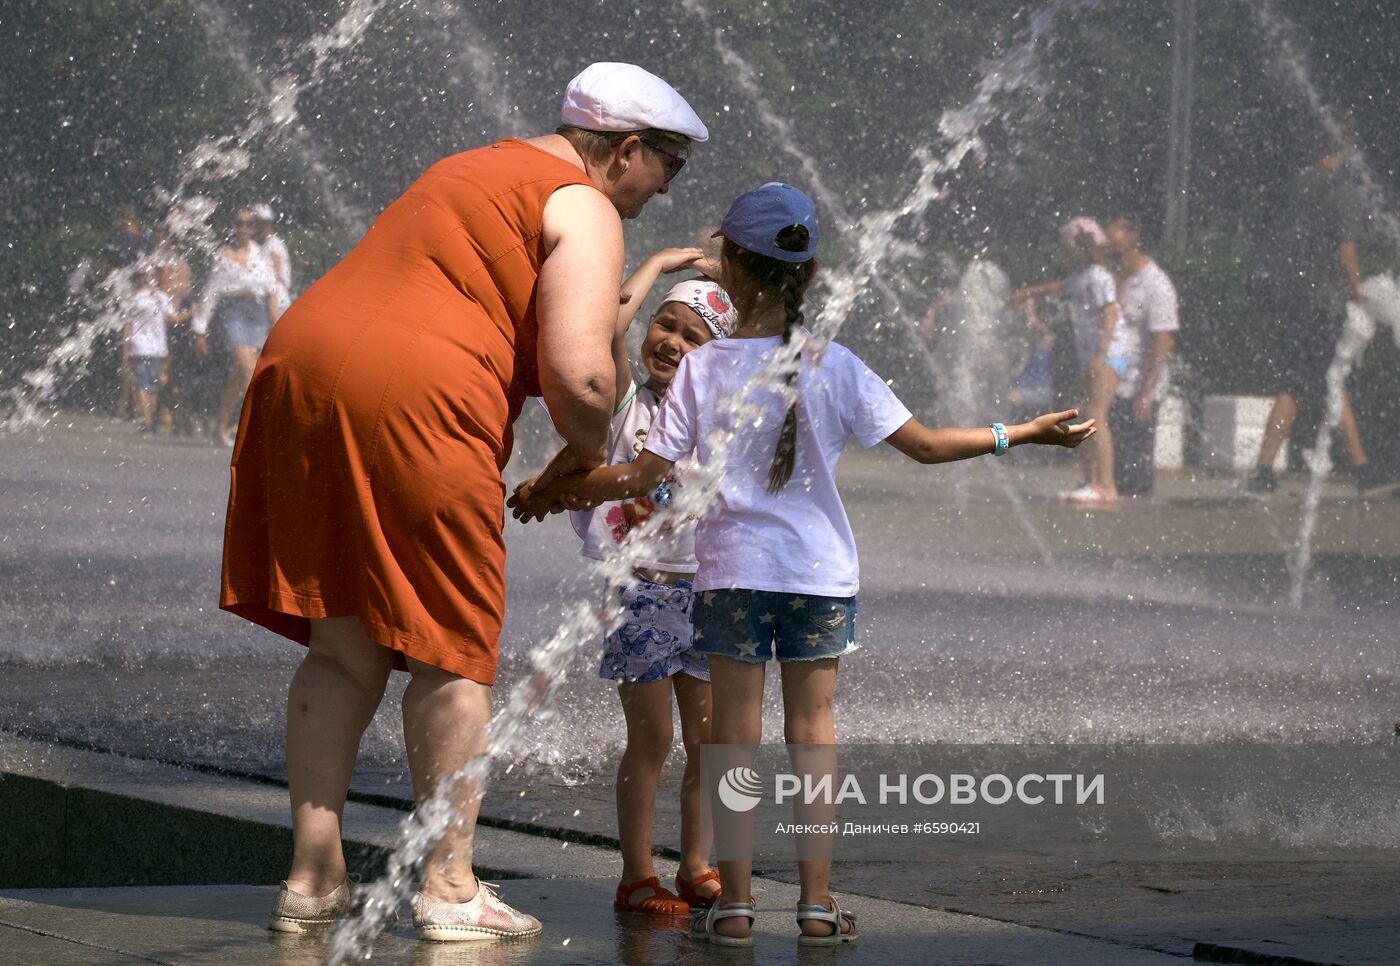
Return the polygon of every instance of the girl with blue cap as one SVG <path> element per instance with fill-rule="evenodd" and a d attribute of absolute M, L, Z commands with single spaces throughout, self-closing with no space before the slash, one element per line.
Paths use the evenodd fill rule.
<path fill-rule="evenodd" d="M 730 338 L 702 345 L 683 358 L 636 460 L 522 489 L 508 502 L 518 520 L 539 519 L 562 503 L 588 505 L 650 493 L 692 451 L 705 466 L 722 459 L 719 497 L 697 525 L 693 648 L 708 655 L 713 699 L 713 743 L 756 746 L 760 741 L 765 664 L 776 655 L 782 675 L 787 744 L 816 747 L 821 768 L 835 770 L 833 701 L 839 658 L 854 651 L 858 564 L 853 535 L 835 484 L 835 466 L 851 435 L 867 448 L 883 441 L 923 464 L 962 460 L 1029 443 L 1074 447 L 1094 433 L 1094 421 L 1065 426 L 1078 410 L 1043 415 L 1026 424 L 980 428 L 928 428 L 912 417 L 886 384 L 845 347 L 831 342 L 818 356 L 787 365 L 783 377 L 794 394 L 764 387 L 746 397 L 763 411 L 744 423 L 735 403 L 783 346 L 806 336 L 802 299 L 817 270 L 818 225 L 812 200 L 793 186 L 772 182 L 743 195 L 732 204 L 722 223 L 722 280 L 740 319 Z M 722 901 L 694 917 L 691 933 L 716 945 L 751 945 L 755 911 L 751 889 L 752 862 L 720 860 Z M 797 914 L 801 945 L 838 945 L 858 939 L 855 915 L 841 910 L 829 892 L 830 861 L 799 860 L 800 896 Z M 727 451 L 719 452 L 715 441 L 729 438 Z"/>

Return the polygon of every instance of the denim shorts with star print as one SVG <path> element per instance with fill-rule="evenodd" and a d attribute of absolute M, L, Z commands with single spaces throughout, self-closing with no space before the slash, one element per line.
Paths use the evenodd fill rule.
<path fill-rule="evenodd" d="M 764 663 L 776 656 L 780 662 L 836 658 L 856 650 L 855 631 L 856 598 L 735 589 L 696 592 L 692 614 L 693 650 L 752 663 Z"/>

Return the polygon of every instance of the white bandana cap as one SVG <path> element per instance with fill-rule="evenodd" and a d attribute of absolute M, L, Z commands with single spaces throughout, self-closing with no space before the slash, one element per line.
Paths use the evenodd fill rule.
<path fill-rule="evenodd" d="M 718 283 L 705 278 L 697 278 L 677 283 L 668 291 L 661 304 L 676 302 L 683 304 L 695 311 L 705 321 L 715 339 L 728 338 L 738 325 L 738 316 L 727 294 Z"/>

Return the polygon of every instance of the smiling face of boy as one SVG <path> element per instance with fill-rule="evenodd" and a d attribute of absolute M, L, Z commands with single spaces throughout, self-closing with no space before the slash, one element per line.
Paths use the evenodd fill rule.
<path fill-rule="evenodd" d="M 647 387 L 658 393 L 663 392 L 672 380 L 682 357 L 691 350 L 712 340 L 713 336 L 705 321 L 696 312 L 680 302 L 667 302 L 662 305 L 652 317 L 640 350 L 641 362 L 649 377 Z"/>

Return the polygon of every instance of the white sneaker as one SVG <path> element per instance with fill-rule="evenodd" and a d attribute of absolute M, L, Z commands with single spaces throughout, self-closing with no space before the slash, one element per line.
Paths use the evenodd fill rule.
<path fill-rule="evenodd" d="M 320 897 L 306 896 L 289 889 L 285 880 L 281 884 L 269 922 L 269 931 L 298 934 L 326 928 L 334 923 L 346 913 L 350 904 L 349 880 L 347 879 L 328 895 Z"/>
<path fill-rule="evenodd" d="M 539 919 L 514 909 L 499 898 L 491 884 L 479 880 L 478 894 L 466 903 L 447 903 L 419 891 L 412 899 L 415 932 L 420 940 L 450 942 L 512 938 L 525 938 L 537 935 L 543 930 Z"/>
<path fill-rule="evenodd" d="M 1060 501 L 1073 503 L 1090 502 L 1102 498 L 1102 491 L 1097 487 L 1087 483 L 1075 489 L 1061 492 L 1056 496 Z"/>
<path fill-rule="evenodd" d="M 1107 494 L 1101 487 L 1090 483 L 1078 489 L 1062 495 L 1062 499 L 1076 506 L 1091 509 L 1116 509 L 1118 505 L 1118 498 Z"/>

